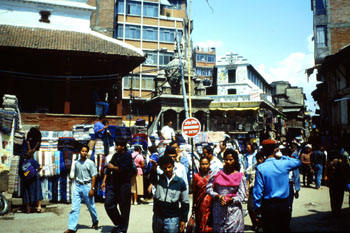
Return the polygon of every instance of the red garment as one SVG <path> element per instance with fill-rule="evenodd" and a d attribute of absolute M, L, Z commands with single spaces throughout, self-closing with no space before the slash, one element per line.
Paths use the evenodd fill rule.
<path fill-rule="evenodd" d="M 210 174 L 210 172 L 207 176 L 203 177 L 198 173 L 196 173 L 195 175 L 194 173 L 193 186 L 193 196 L 195 205 L 196 227 L 198 230 L 198 232 L 212 232 L 212 227 L 208 225 L 209 223 L 209 217 L 211 210 L 210 211 L 211 203 L 211 197 L 206 191 L 206 186 L 208 182 Z"/>

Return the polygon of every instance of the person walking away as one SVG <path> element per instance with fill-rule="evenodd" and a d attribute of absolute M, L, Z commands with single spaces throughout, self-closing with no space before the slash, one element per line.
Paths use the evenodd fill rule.
<path fill-rule="evenodd" d="M 40 214 L 42 210 L 41 207 L 41 201 L 43 200 L 41 184 L 40 180 L 39 171 L 43 168 L 37 161 L 32 158 L 33 154 L 29 149 L 26 154 L 24 159 L 20 165 L 21 169 L 20 172 L 23 182 L 23 202 L 26 208 L 26 213 L 31 213 L 31 208 L 36 204 L 36 212 Z"/>
<path fill-rule="evenodd" d="M 139 200 L 140 196 L 144 195 L 143 178 L 143 169 L 145 165 L 143 156 L 141 153 L 141 147 L 139 146 L 135 146 L 134 151 L 132 154 L 132 158 L 137 168 L 137 174 L 134 175 L 131 179 L 131 184 L 132 202 L 133 206 L 134 204 L 138 205 Z"/>
<path fill-rule="evenodd" d="M 210 163 L 207 157 L 204 156 L 200 158 L 200 163 L 199 172 L 194 174 L 193 185 L 193 193 L 194 203 L 193 210 L 195 214 L 196 226 L 196 232 L 212 232 L 211 209 L 211 197 L 206 191 L 206 187 L 211 173 L 210 168 Z"/>
<path fill-rule="evenodd" d="M 334 142 L 328 152 L 327 169 L 328 182 L 329 188 L 330 200 L 332 215 L 335 216 L 339 216 L 341 212 L 341 208 L 343 203 L 344 194 L 346 187 L 350 182 L 350 167 L 348 157 L 343 154 L 345 153 L 340 153 L 340 150 Z"/>
<path fill-rule="evenodd" d="M 213 203 L 212 211 L 213 221 L 213 232 L 244 232 L 244 216 L 242 203 L 246 197 L 247 188 L 244 174 L 240 172 L 240 166 L 238 158 L 238 153 L 232 149 L 227 149 L 224 154 L 224 168 L 212 173 L 207 184 L 207 193 L 212 197 Z"/>
<path fill-rule="evenodd" d="M 92 219 L 92 224 L 91 228 L 96 229 L 98 228 L 98 218 L 94 200 L 95 188 L 95 184 L 96 180 L 97 172 L 96 166 L 93 161 L 87 158 L 89 150 L 89 146 L 83 145 L 80 151 L 80 159 L 75 163 L 74 172 L 74 182 L 72 200 L 72 208 L 69 215 L 68 220 L 68 229 L 63 233 L 72 233 L 77 231 L 78 219 L 79 219 L 81 204 L 83 200 L 85 203 Z"/>
<path fill-rule="evenodd" d="M 264 232 L 286 232 L 290 231 L 289 224 L 289 213 L 290 213 L 288 200 L 289 192 L 289 172 L 301 165 L 300 161 L 283 155 L 278 160 L 276 155 L 279 150 L 277 142 L 271 139 L 267 139 L 262 142 L 263 148 L 263 154 L 267 157 L 263 163 L 258 165 L 256 171 L 255 183 L 253 188 L 254 206 L 254 210 L 257 214 L 261 213 L 261 219 Z"/>
<path fill-rule="evenodd" d="M 175 134 L 175 132 L 173 128 L 172 129 L 173 122 L 171 121 L 169 121 L 167 125 L 163 126 L 161 130 L 161 135 L 163 139 L 165 144 L 169 144 L 172 141 L 176 141 Z"/>
<path fill-rule="evenodd" d="M 126 148 L 127 141 L 121 138 L 115 140 L 116 152 L 111 159 L 107 166 L 101 188 L 105 189 L 106 195 L 104 206 L 106 211 L 114 226 L 112 233 L 117 232 L 127 232 L 129 221 L 130 210 L 131 202 L 131 178 L 133 174 L 133 164 L 131 154 Z"/>
<path fill-rule="evenodd" d="M 154 198 L 153 210 L 152 229 L 154 233 L 162 232 L 167 233 L 171 233 L 184 232 L 188 216 L 189 208 L 189 204 L 188 189 L 183 179 L 177 176 L 174 172 L 174 160 L 169 155 L 170 150 L 166 150 L 164 155 L 159 158 L 159 166 L 163 172 L 162 174 L 157 174 L 157 163 L 151 159 L 152 165 L 152 169 L 150 177 L 151 182 L 156 188 Z"/>
<path fill-rule="evenodd" d="M 315 188 L 318 189 L 320 188 L 321 184 L 322 177 L 323 173 L 323 169 L 326 162 L 326 157 L 324 153 L 320 151 L 320 145 L 316 144 L 315 144 L 312 152 L 310 158 L 311 165 L 313 169 L 315 177 L 315 184 L 316 184 Z"/>
<path fill-rule="evenodd" d="M 300 159 L 301 157 L 303 176 L 303 183 L 304 187 L 310 187 L 313 177 L 313 172 L 310 159 L 312 151 L 312 147 L 310 144 L 306 144 L 303 151 L 301 154 Z"/>
<path fill-rule="evenodd" d="M 222 163 L 218 158 L 213 155 L 213 150 L 211 146 L 208 145 L 203 148 L 203 155 L 209 158 L 210 162 L 210 167 L 211 171 L 216 172 L 223 168 L 223 164 Z"/>

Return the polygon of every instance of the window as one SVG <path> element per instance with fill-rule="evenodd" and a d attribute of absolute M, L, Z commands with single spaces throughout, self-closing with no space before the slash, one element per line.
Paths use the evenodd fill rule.
<path fill-rule="evenodd" d="M 208 55 L 208 62 L 215 62 L 215 56 L 213 55 Z"/>
<path fill-rule="evenodd" d="M 143 39 L 146 40 L 150 40 L 157 41 L 158 37 L 158 29 L 153 27 L 143 27 Z"/>
<path fill-rule="evenodd" d="M 182 9 L 182 0 L 168 0 L 170 4 L 172 4 L 171 8 L 170 6 L 168 7 L 167 5 L 167 8 L 178 9 Z"/>
<path fill-rule="evenodd" d="M 215 61 L 215 55 L 201 54 L 197 54 L 196 56 L 196 60 L 202 62 L 209 62 L 214 63 Z"/>
<path fill-rule="evenodd" d="M 161 28 L 160 31 L 160 41 L 167 42 L 174 42 L 175 31 L 170 29 L 165 29 Z"/>
<path fill-rule="evenodd" d="M 141 14 L 141 3 L 139 2 L 128 1 L 127 6 L 127 12 L 128 14 L 140 16 Z"/>
<path fill-rule="evenodd" d="M 322 15 L 326 14 L 326 0 L 316 0 L 316 15 Z"/>
<path fill-rule="evenodd" d="M 228 94 L 237 94 L 237 93 L 236 89 L 228 89 Z"/>
<path fill-rule="evenodd" d="M 326 26 L 317 26 L 316 29 L 316 47 L 319 48 L 323 48 L 327 46 L 327 41 L 326 37 L 327 39 L 326 33 L 327 29 L 326 31 Z"/>
<path fill-rule="evenodd" d="M 157 65 L 157 53 L 155 52 L 145 52 L 147 53 L 147 57 L 145 63 L 145 64 L 152 65 Z"/>
<path fill-rule="evenodd" d="M 142 89 L 150 90 L 154 90 L 155 85 L 154 80 L 154 78 L 152 77 L 148 77 L 142 76 L 142 81 L 140 82 L 142 82 L 141 86 L 142 84 Z"/>
<path fill-rule="evenodd" d="M 122 13 L 123 15 L 124 11 L 125 0 L 118 0 L 117 6 L 118 10 L 118 13 Z"/>
<path fill-rule="evenodd" d="M 236 69 L 230 69 L 232 70 L 228 70 L 228 82 L 231 83 L 236 83 Z"/>
<path fill-rule="evenodd" d="M 126 89 L 130 89 L 131 85 L 131 76 L 127 76 L 129 77 L 124 77 L 123 80 L 123 88 Z M 139 76 L 134 76 L 132 81 L 133 83 L 133 89 L 138 89 L 139 87 L 140 82 L 139 80 Z"/>
<path fill-rule="evenodd" d="M 117 38 L 118 38 L 122 39 L 123 37 L 123 25 L 122 24 L 118 24 L 117 27 Z"/>
<path fill-rule="evenodd" d="M 143 15 L 147 17 L 158 17 L 158 4 L 156 4 L 148 3 L 144 2 L 143 9 Z"/>
<path fill-rule="evenodd" d="M 172 60 L 173 56 L 173 54 L 171 53 L 160 53 L 159 56 L 159 65 L 161 66 L 166 65 Z"/>
<path fill-rule="evenodd" d="M 126 25 L 125 26 L 125 38 L 132 39 L 140 39 L 140 26 Z"/>

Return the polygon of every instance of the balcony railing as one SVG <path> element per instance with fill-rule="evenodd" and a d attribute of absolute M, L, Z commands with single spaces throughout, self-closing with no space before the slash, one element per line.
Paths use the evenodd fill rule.
<path fill-rule="evenodd" d="M 251 94 L 247 94 L 243 95 L 209 95 L 209 97 L 213 99 L 213 102 L 240 102 L 259 101 L 265 101 L 271 103 L 272 103 L 272 99 L 271 95 L 263 94 L 255 94 L 257 95 Z"/>

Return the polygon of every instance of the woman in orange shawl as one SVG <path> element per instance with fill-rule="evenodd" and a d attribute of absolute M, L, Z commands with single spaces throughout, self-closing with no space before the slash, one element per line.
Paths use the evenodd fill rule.
<path fill-rule="evenodd" d="M 196 232 L 212 232 L 211 221 L 210 217 L 211 213 L 210 206 L 211 208 L 211 196 L 207 193 L 206 188 L 211 172 L 209 167 L 210 163 L 208 158 L 204 156 L 200 160 L 200 165 L 199 172 L 194 174 L 193 185 L 193 190 L 194 206 L 193 208 L 195 212 L 196 226 Z"/>

